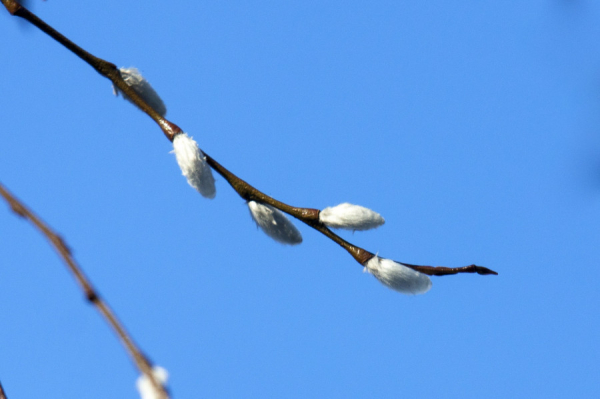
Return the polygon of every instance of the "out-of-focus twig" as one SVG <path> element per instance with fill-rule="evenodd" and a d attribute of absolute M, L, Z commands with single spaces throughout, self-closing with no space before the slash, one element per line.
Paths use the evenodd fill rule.
<path fill-rule="evenodd" d="M 4 198 L 15 214 L 31 222 L 50 242 L 75 278 L 78 284 L 84 293 L 87 300 L 96 307 L 96 308 L 116 334 L 121 342 L 124 346 L 140 372 L 147 376 L 154 386 L 157 392 L 160 392 L 162 398 L 169 398 L 163 386 L 156 379 L 152 371 L 152 366 L 127 332 L 122 324 L 108 305 L 100 296 L 73 257 L 71 251 L 62 238 L 49 227 L 20 201 L 16 198 L 0 183 L 0 196 Z"/>
<path fill-rule="evenodd" d="M 0 381 L 0 399 L 7 399 L 7 397 L 4 390 L 2 385 Z"/>

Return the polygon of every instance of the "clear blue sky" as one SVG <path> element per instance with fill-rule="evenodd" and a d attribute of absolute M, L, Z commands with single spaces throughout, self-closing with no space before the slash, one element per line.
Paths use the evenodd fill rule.
<path fill-rule="evenodd" d="M 208 201 L 188 186 L 177 165 L 169 143 L 149 117 L 112 94 L 110 82 L 41 32 L 0 11 L 1 108 L 0 180 L 66 238 L 81 265 L 151 359 L 168 370 L 174 398 L 582 398 L 600 395 L 600 293 L 600 3 L 592 1 L 541 0 L 525 2 L 434 1 L 252 2 L 144 1 L 29 2 L 38 15 L 88 51 L 120 66 L 137 66 L 166 101 L 168 117 L 195 138 L 208 154 L 264 192 L 293 205 L 322 208 L 347 201 L 372 208 L 386 217 L 386 224 L 375 231 L 341 235 L 383 257 L 419 264 L 458 266 L 476 263 L 498 271 L 500 276 L 461 275 L 435 278 L 428 294 L 411 298 L 386 289 L 330 240 L 298 223 L 305 241 L 298 247 L 282 247 L 257 230 L 242 199 L 219 177 L 216 198 Z M 0 378 L 10 398 L 134 398 L 137 373 L 109 328 L 84 298 L 48 243 L 32 228 L 0 205 Z"/>

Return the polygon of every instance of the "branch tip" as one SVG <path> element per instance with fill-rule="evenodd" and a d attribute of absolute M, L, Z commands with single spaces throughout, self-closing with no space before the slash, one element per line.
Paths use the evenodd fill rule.
<path fill-rule="evenodd" d="M 473 264 L 474 265 L 469 265 L 474 268 L 475 268 L 476 273 L 482 275 L 498 275 L 498 273 L 497 272 L 490 269 L 482 266 L 478 266 Z"/>
<path fill-rule="evenodd" d="M 476 273 L 482 275 L 498 275 L 498 273 L 488 268 L 482 266 L 478 266 L 474 264 L 468 266 L 451 268 L 452 267 L 436 266 L 428 266 L 414 265 L 401 262 L 398 262 L 412 269 L 431 276 L 437 276 L 452 275 L 462 273 Z"/>

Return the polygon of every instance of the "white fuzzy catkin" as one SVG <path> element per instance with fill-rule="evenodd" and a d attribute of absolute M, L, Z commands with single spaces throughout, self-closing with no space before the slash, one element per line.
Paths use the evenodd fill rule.
<path fill-rule="evenodd" d="M 283 244 L 295 245 L 302 243 L 302 238 L 301 234 L 288 218 L 283 213 L 269 205 L 260 203 L 253 201 L 248 201 L 247 204 L 253 219 L 260 228 L 270 237 Z"/>
<path fill-rule="evenodd" d="M 145 78 L 139 73 L 138 69 L 132 67 L 127 69 L 123 67 L 119 69 L 121 76 L 127 85 L 131 87 L 145 102 L 159 114 L 164 117 L 166 113 L 166 107 L 160 97 Z M 113 93 L 117 96 L 120 92 L 126 100 L 137 106 L 126 94 L 122 92 L 113 84 Z"/>
<path fill-rule="evenodd" d="M 328 207 L 322 210 L 319 214 L 319 220 L 329 227 L 351 230 L 369 230 L 383 225 L 385 222 L 384 218 L 378 213 L 364 207 L 347 203 L 343 203 L 334 207 Z"/>
<path fill-rule="evenodd" d="M 207 198 L 214 198 L 216 194 L 215 181 L 213 177 L 211 169 L 205 160 L 205 156 L 199 148 L 195 140 L 185 133 L 181 133 L 174 136 L 173 145 L 175 156 L 183 175 L 187 178 L 188 183 L 198 191 L 203 196 Z"/>
<path fill-rule="evenodd" d="M 151 380 L 144 374 L 137 378 L 136 385 L 142 399 L 157 399 L 161 398 L 160 394 L 155 388 L 152 384 Z M 164 387 L 166 383 L 168 378 L 168 374 L 167 370 L 159 366 L 153 366 L 152 372 L 157 381 Z"/>
<path fill-rule="evenodd" d="M 426 275 L 389 259 L 382 258 L 375 256 L 364 265 L 366 270 L 377 278 L 381 283 L 390 288 L 404 294 L 413 294 L 413 295 L 426 293 L 430 289 L 432 284 L 430 278 Z"/>

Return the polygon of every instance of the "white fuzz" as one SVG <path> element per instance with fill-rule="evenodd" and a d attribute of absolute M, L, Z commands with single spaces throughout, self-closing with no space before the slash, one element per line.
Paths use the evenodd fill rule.
<path fill-rule="evenodd" d="M 166 107 L 160 97 L 145 78 L 139 73 L 138 69 L 134 68 L 125 68 L 123 67 L 119 69 L 121 76 L 127 85 L 131 87 L 145 102 L 159 114 L 164 117 L 166 113 Z M 123 98 L 135 105 L 131 99 L 126 94 L 121 92 L 114 84 L 113 87 L 113 92 L 116 96 L 120 93 L 123 94 Z"/>
<path fill-rule="evenodd" d="M 188 183 L 198 191 L 203 196 L 207 198 L 214 198 L 216 194 L 215 183 L 211 169 L 205 160 L 205 156 L 199 148 L 195 140 L 185 133 L 175 135 L 173 142 L 175 156 L 183 175 L 187 178 Z"/>
<path fill-rule="evenodd" d="M 302 237 L 300 233 L 292 223 L 283 213 L 269 205 L 265 204 L 261 204 L 254 201 L 249 201 L 247 204 L 253 219 L 260 228 L 269 236 L 280 243 L 293 245 L 302 243 Z"/>
<path fill-rule="evenodd" d="M 157 399 L 161 397 L 159 393 L 154 387 L 151 382 L 149 378 L 145 375 L 141 375 L 136 381 L 136 385 L 142 399 Z M 154 376 L 160 384 L 164 387 L 166 383 L 168 378 L 168 374 L 167 370 L 159 366 L 155 366 L 152 370 Z"/>
<path fill-rule="evenodd" d="M 329 227 L 351 230 L 369 230 L 383 225 L 385 222 L 384 218 L 378 213 L 364 207 L 347 203 L 343 203 L 334 207 L 328 207 L 322 210 L 319 214 L 319 220 Z"/>
<path fill-rule="evenodd" d="M 430 289 L 432 284 L 430 278 L 426 275 L 389 259 L 382 258 L 375 256 L 365 264 L 366 270 L 373 275 L 383 284 L 392 289 L 404 294 L 413 294 L 413 295 L 426 293 Z"/>

